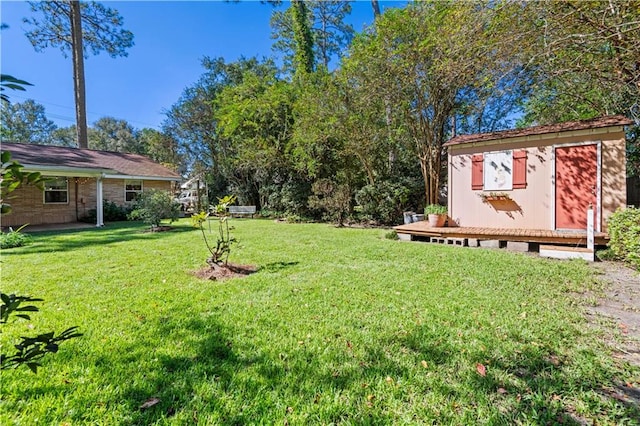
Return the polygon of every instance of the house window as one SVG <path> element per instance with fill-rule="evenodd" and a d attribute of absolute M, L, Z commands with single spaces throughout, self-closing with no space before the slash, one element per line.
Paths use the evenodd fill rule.
<path fill-rule="evenodd" d="M 130 201 L 135 201 L 142 192 L 142 180 L 125 180 L 125 201 L 129 202 Z"/>
<path fill-rule="evenodd" d="M 49 178 L 46 178 L 45 182 L 44 197 L 44 203 L 47 204 L 64 203 L 68 203 L 68 179 L 65 177 L 53 177 Z"/>

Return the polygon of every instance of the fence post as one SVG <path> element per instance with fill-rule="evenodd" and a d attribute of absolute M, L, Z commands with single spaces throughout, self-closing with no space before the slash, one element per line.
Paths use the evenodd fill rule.
<path fill-rule="evenodd" d="M 594 213 L 592 204 L 589 204 L 587 211 L 587 248 L 593 252 L 594 250 L 594 241 L 595 237 L 594 232 Z"/>

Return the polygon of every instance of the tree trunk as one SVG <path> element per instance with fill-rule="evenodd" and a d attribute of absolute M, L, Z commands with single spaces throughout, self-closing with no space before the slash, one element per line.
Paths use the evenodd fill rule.
<path fill-rule="evenodd" d="M 373 10 L 374 15 L 374 19 L 378 17 L 381 14 L 379 5 L 378 0 L 371 0 L 371 3 Z"/>
<path fill-rule="evenodd" d="M 77 144 L 78 148 L 88 148 L 87 120 L 86 113 L 85 83 L 84 72 L 83 39 L 82 41 L 81 6 L 78 0 L 72 0 L 70 3 L 70 15 L 72 43 L 72 52 L 74 79 L 74 87 L 76 114 Z"/>

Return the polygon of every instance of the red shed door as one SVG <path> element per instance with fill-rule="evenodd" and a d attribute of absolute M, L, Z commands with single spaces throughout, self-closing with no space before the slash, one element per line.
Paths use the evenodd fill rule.
<path fill-rule="evenodd" d="M 587 221 L 586 210 L 591 203 L 595 211 L 597 207 L 597 144 L 566 147 L 556 147 L 555 152 L 555 211 L 556 229 L 586 229 Z"/>

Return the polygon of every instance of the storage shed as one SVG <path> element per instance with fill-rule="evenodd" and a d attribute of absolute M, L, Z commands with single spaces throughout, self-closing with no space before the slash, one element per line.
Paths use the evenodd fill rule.
<path fill-rule="evenodd" d="M 587 225 L 587 208 L 592 205 L 594 213 L 594 225 L 596 232 L 606 232 L 608 218 L 617 208 L 626 205 L 625 126 L 633 122 L 622 116 L 610 116 L 590 120 L 569 122 L 514 130 L 456 136 L 443 145 L 448 148 L 448 207 L 451 226 L 514 229 L 529 229 L 563 231 L 585 230 Z"/>

